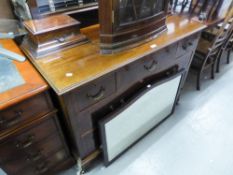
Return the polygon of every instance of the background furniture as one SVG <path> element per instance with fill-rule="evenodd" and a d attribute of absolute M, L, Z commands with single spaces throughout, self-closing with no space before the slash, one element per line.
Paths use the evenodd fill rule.
<path fill-rule="evenodd" d="M 222 25 L 218 30 L 214 36 L 213 40 L 208 40 L 208 38 L 201 38 L 198 44 L 198 46 L 192 63 L 191 68 L 197 72 L 197 78 L 196 89 L 200 91 L 201 85 L 201 77 L 204 70 L 211 69 L 211 78 L 214 79 L 215 69 L 216 64 L 217 62 L 220 58 L 223 47 L 227 40 L 230 36 L 233 26 L 231 23 L 226 29 L 226 25 L 228 25 L 228 21 L 231 16 L 232 16 L 232 12 L 231 10 L 228 16 L 227 16 Z"/>
<path fill-rule="evenodd" d="M 63 13 L 72 14 L 86 11 L 90 11 L 94 10 L 98 8 L 98 5 L 97 0 L 11 0 L 13 4 L 15 10 L 15 14 L 22 20 L 32 19 L 41 18 L 41 17 L 59 13 Z"/>
<path fill-rule="evenodd" d="M 14 62 L 25 83 L 12 89 L 10 89 L 0 94 L 0 166 L 7 174 L 12 175 L 20 174 L 18 175 L 50 174 L 54 174 L 69 167 L 75 163 L 71 157 L 58 121 L 57 112 L 56 108 L 54 107 L 48 92 L 48 86 L 28 61 L 22 63 Z M 19 49 L 13 41 L 14 40 L 0 40 L 0 44 L 4 47 L 19 54 L 22 54 Z"/>
<path fill-rule="evenodd" d="M 124 0 L 120 1 L 116 0 L 99 0 L 99 12 L 100 34 L 100 42 L 101 52 L 107 54 L 121 51 L 121 50 L 139 45 L 146 41 L 155 37 L 162 32 L 166 30 L 166 23 L 165 23 L 168 12 L 169 0 L 143 0 L 139 1 L 129 0 Z"/>

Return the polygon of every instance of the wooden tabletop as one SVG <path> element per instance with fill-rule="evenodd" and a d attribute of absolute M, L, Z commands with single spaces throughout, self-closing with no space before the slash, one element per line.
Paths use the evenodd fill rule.
<path fill-rule="evenodd" d="M 15 64 L 20 74 L 23 78 L 25 82 L 26 83 L 22 85 L 11 89 L 5 92 L 1 93 L 0 94 L 0 110 L 10 106 L 30 97 L 43 91 L 47 89 L 48 89 L 48 85 L 46 83 L 35 69 L 29 62 L 30 61 L 20 62 L 22 63 L 16 61 L 12 62 Z M 5 48 L 9 50 L 22 55 L 22 53 L 13 40 L 9 39 L 0 39 L 0 44 Z"/>
<path fill-rule="evenodd" d="M 99 26 L 97 25 L 86 28 L 81 31 L 85 34 L 91 39 L 91 42 L 80 46 L 74 47 L 70 49 L 64 50 L 54 54 L 35 60 L 37 59 L 30 58 L 33 63 L 41 73 L 58 95 L 61 95 L 90 81 L 97 78 L 102 76 L 107 73 L 111 72 L 136 60 L 147 54 L 158 50 L 186 37 L 198 32 L 206 28 L 206 25 L 196 21 L 189 20 L 186 18 L 179 16 L 169 16 L 167 22 L 168 30 L 155 39 L 154 39 L 147 43 L 132 49 L 119 53 L 112 55 L 101 55 L 99 48 Z"/>

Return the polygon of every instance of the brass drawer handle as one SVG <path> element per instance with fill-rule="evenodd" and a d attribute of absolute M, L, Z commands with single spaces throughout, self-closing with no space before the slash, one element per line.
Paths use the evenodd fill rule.
<path fill-rule="evenodd" d="M 35 138 L 35 136 L 33 135 L 29 135 L 26 141 L 24 142 L 22 142 L 18 141 L 16 145 L 17 148 L 23 148 L 24 149 L 32 145 Z"/>
<path fill-rule="evenodd" d="M 7 120 L 3 118 L 4 117 L 0 118 L 0 126 L 5 127 L 9 127 L 14 125 L 20 122 L 20 121 L 22 117 L 23 111 L 21 110 L 19 111 L 15 111 L 15 115 L 12 119 L 8 120 Z"/>
<path fill-rule="evenodd" d="M 100 100 L 104 95 L 105 91 L 105 89 L 102 85 L 101 87 L 97 93 L 93 95 L 89 94 L 87 94 L 87 97 L 92 99 L 96 101 Z"/>
<path fill-rule="evenodd" d="M 39 160 L 43 158 L 43 156 L 39 150 L 38 152 L 33 155 L 29 155 L 27 159 L 29 161 L 34 161 L 34 162 Z"/>
<path fill-rule="evenodd" d="M 157 68 L 157 64 L 158 64 L 154 59 L 151 64 L 151 65 L 148 66 L 144 65 L 144 67 L 147 71 L 152 72 Z"/>

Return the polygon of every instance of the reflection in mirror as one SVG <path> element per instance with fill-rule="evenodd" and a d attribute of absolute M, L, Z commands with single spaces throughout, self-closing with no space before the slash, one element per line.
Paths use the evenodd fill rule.
<path fill-rule="evenodd" d="M 120 13 L 119 11 L 120 17 L 120 25 L 121 25 L 139 20 L 144 18 L 151 17 L 164 10 L 164 1 L 162 0 L 119 0 L 120 2 Z"/>

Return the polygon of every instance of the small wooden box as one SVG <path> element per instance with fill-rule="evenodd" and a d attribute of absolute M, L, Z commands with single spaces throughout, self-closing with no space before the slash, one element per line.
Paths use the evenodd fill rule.
<path fill-rule="evenodd" d="M 23 42 L 21 46 L 24 51 L 28 54 L 34 58 L 39 58 L 46 55 L 50 54 L 65 48 L 82 44 L 88 41 L 85 35 L 80 33 L 80 22 L 74 19 L 67 15 L 62 14 L 58 15 L 51 16 L 41 19 L 25 21 L 24 25 L 28 32 L 28 35 Z"/>

